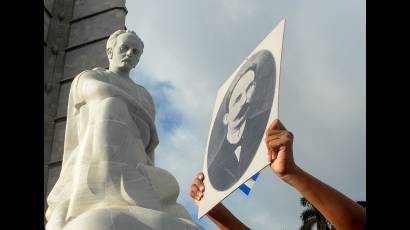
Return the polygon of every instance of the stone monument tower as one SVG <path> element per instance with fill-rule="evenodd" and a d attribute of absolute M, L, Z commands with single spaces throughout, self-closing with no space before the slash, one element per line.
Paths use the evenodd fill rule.
<path fill-rule="evenodd" d="M 165 170 L 154 166 L 154 150 L 158 143 L 158 139 L 155 124 L 155 107 L 151 96 L 145 88 L 133 82 L 129 76 L 130 70 L 137 65 L 144 49 L 143 42 L 134 31 L 124 30 L 125 8 L 117 6 L 85 16 L 90 9 L 101 10 L 101 2 L 76 0 L 73 6 L 71 1 L 55 0 L 52 15 L 45 5 L 45 18 L 52 16 L 50 24 L 45 20 L 45 80 L 45 176 L 47 180 L 47 193 L 46 230 L 109 230 L 156 229 L 171 230 L 175 229 L 200 230 L 184 207 L 176 202 L 179 192 L 179 187 L 175 177 Z M 53 17 L 57 14 L 57 22 Z M 66 20 L 67 14 L 71 20 Z"/>
<path fill-rule="evenodd" d="M 125 0 L 44 0 L 44 183 L 45 199 L 56 182 L 60 173 L 63 153 L 65 126 L 66 128 L 66 113 L 69 91 L 73 78 L 79 73 L 84 70 L 99 66 L 104 68 L 108 68 L 108 60 L 105 51 L 106 42 L 109 36 L 116 30 L 125 28 L 125 18 L 127 11 L 125 4 Z M 47 208 L 47 202 L 44 207 Z"/>

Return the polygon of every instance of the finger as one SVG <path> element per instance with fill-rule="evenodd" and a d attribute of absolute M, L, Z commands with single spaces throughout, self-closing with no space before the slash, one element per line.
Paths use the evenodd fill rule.
<path fill-rule="evenodd" d="M 291 132 L 283 130 L 281 130 L 280 133 L 274 134 L 275 135 L 270 135 L 265 137 L 265 142 L 270 143 L 268 142 L 274 141 L 278 142 L 277 141 L 285 143 L 286 142 L 293 139 L 293 134 Z"/>
<path fill-rule="evenodd" d="M 203 194 L 196 185 L 192 185 L 190 194 L 193 199 L 200 200 L 202 198 Z"/>
<path fill-rule="evenodd" d="M 281 131 L 277 132 L 273 134 L 265 136 L 265 141 L 266 141 L 270 142 L 269 141 L 281 138 L 281 137 L 286 135 L 286 131 Z"/>
<path fill-rule="evenodd" d="M 202 184 L 201 183 L 198 187 L 200 192 L 204 192 L 205 190 L 205 186 Z"/>
<path fill-rule="evenodd" d="M 272 154 L 270 150 L 268 149 L 267 160 L 270 164 L 272 158 Z"/>
<path fill-rule="evenodd" d="M 291 143 L 293 139 L 293 135 L 292 133 L 288 131 L 284 131 L 283 135 L 281 135 L 280 140 L 280 142 L 284 143 L 282 144 L 287 144 Z"/>
<path fill-rule="evenodd" d="M 283 144 L 283 141 L 280 139 L 276 139 L 278 140 L 273 140 L 268 143 L 270 151 L 278 151 L 279 147 Z"/>
<path fill-rule="evenodd" d="M 268 147 L 268 149 L 267 158 L 268 162 L 272 162 L 272 159 L 273 161 L 275 155 L 277 155 L 277 149 L 270 147 Z"/>
<path fill-rule="evenodd" d="M 200 201 L 203 196 L 203 193 L 201 191 L 197 191 L 195 194 L 195 199 L 199 201 L 199 199 Z"/>
<path fill-rule="evenodd" d="M 192 199 L 198 201 L 200 201 L 202 199 L 203 195 L 202 193 L 197 193 L 191 192 L 190 194 Z"/>
<path fill-rule="evenodd" d="M 196 198 L 196 193 L 192 191 L 191 190 L 190 195 L 192 199 L 196 199 L 195 196 Z"/>
<path fill-rule="evenodd" d="M 268 142 L 277 140 L 281 139 L 279 140 L 283 142 L 292 141 L 293 139 L 293 133 L 290 132 L 286 130 L 281 130 L 280 133 L 274 134 L 275 135 L 270 135 L 265 137 L 265 142 Z"/>
<path fill-rule="evenodd" d="M 191 188 L 191 190 L 189 194 L 190 194 L 191 198 L 195 199 L 197 192 L 198 191 Z"/>
<path fill-rule="evenodd" d="M 282 146 L 279 147 L 278 152 L 283 152 L 287 150 L 287 146 L 282 145 Z"/>
<path fill-rule="evenodd" d="M 200 185 L 199 187 L 200 191 L 204 192 L 205 188 L 204 183 L 203 185 L 203 181 L 205 177 L 203 173 L 201 172 L 199 173 L 198 174 L 198 178 L 200 181 Z"/>
<path fill-rule="evenodd" d="M 204 177 L 204 174 L 201 172 L 197 174 L 196 177 L 197 178 L 202 181 L 203 181 Z"/>
<path fill-rule="evenodd" d="M 199 190 L 199 188 L 194 184 L 192 184 L 191 187 L 191 192 L 195 193 L 196 194 Z"/>
<path fill-rule="evenodd" d="M 291 148 L 291 146 L 292 140 L 290 136 L 291 134 L 287 132 L 286 135 L 281 136 L 281 138 L 272 140 L 268 143 L 269 147 L 269 148 L 272 152 L 271 155 L 271 159 L 272 161 L 276 159 L 279 153 L 287 150 L 287 148 Z"/>
<path fill-rule="evenodd" d="M 274 140 L 276 140 L 280 138 L 283 134 L 283 131 L 271 130 L 269 130 L 267 136 L 266 134 L 264 141 L 265 139 L 265 143 L 267 147 L 268 151 L 270 150 L 269 143 L 270 142 Z"/>
<path fill-rule="evenodd" d="M 266 131 L 275 129 L 279 128 L 276 126 L 278 126 L 278 122 L 279 120 L 278 119 L 274 119 L 271 123 Z"/>
<path fill-rule="evenodd" d="M 266 147 L 268 151 L 268 155 L 270 150 L 269 144 L 269 140 L 270 141 L 268 138 L 268 136 L 265 136 L 264 142 L 265 142 Z"/>
<path fill-rule="evenodd" d="M 273 149 L 270 145 L 269 143 L 275 139 L 272 137 L 266 137 L 265 139 L 265 143 L 267 150 L 268 163 L 269 162 L 271 162 L 272 158 L 272 153 Z"/>
<path fill-rule="evenodd" d="M 278 129 L 281 130 L 286 130 L 286 128 L 279 119 L 278 122 Z"/>
<path fill-rule="evenodd" d="M 272 153 L 271 156 L 271 162 L 272 162 L 277 159 L 279 149 L 277 148 L 273 148 L 271 152 Z"/>
<path fill-rule="evenodd" d="M 199 191 L 204 192 L 205 188 L 205 187 L 202 181 L 198 179 L 195 179 L 193 183 Z"/>
<path fill-rule="evenodd" d="M 294 137 L 293 133 L 289 131 L 287 132 L 289 133 L 287 133 L 289 137 L 293 139 Z"/>
<path fill-rule="evenodd" d="M 198 192 L 197 195 L 197 199 L 198 201 L 202 199 L 203 195 L 203 193 L 202 192 Z"/>
<path fill-rule="evenodd" d="M 268 152 L 268 161 L 272 161 L 272 160 L 276 159 L 277 154 L 278 150 L 278 146 L 277 148 L 276 145 L 271 145 L 267 148 L 269 149 Z"/>
<path fill-rule="evenodd" d="M 266 131 L 266 136 L 269 136 L 281 134 L 281 133 L 285 131 L 283 130 L 275 129 L 271 129 Z"/>

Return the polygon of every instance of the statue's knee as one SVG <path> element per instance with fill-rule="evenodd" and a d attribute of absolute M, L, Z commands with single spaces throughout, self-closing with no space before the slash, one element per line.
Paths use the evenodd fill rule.
<path fill-rule="evenodd" d="M 126 209 L 110 209 L 101 209 L 91 210 L 81 215 L 68 224 L 64 229 L 65 230 L 121 230 L 153 230 L 147 226 L 139 221 L 134 217 L 128 214 Z"/>
<path fill-rule="evenodd" d="M 64 230 L 111 230 L 112 228 L 111 212 L 107 209 L 98 209 L 96 210 L 90 210 L 77 217 L 68 223 L 64 228 Z"/>

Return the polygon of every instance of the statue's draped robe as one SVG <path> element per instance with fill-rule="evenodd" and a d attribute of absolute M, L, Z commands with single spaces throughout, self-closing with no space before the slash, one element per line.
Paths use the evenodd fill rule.
<path fill-rule="evenodd" d="M 154 150 L 158 143 L 158 139 L 154 121 L 155 111 L 151 96 L 144 88 L 107 70 L 99 68 L 82 72 L 73 80 L 69 96 L 62 167 L 59 179 L 50 193 L 47 200 L 49 205 L 46 215 L 48 221 L 47 229 L 51 230 L 63 227 L 67 229 L 111 229 L 115 230 L 130 229 L 201 229 L 190 220 L 192 219 L 184 207 L 176 202 L 179 192 L 179 187 L 175 178 L 168 172 L 153 165 Z M 87 74 L 122 91 L 136 100 L 130 102 L 119 96 L 109 97 L 91 102 L 83 98 L 82 90 L 87 90 L 86 86 L 79 86 L 80 78 Z"/>

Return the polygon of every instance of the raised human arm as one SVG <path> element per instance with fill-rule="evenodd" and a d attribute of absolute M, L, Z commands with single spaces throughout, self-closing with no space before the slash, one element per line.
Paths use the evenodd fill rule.
<path fill-rule="evenodd" d="M 366 229 L 366 209 L 335 189 L 314 177 L 296 165 L 293 158 L 293 134 L 288 131 L 279 120 L 274 120 L 267 130 L 265 140 L 268 150 L 268 159 L 271 163 L 270 166 L 277 176 L 300 192 L 314 207 L 318 209 L 327 220 L 337 229 L 346 229 L 350 230 L 361 229 Z"/>
<path fill-rule="evenodd" d="M 245 225 L 230 212 L 222 203 L 218 203 L 216 206 L 207 213 L 208 218 L 221 230 L 248 230 L 249 228 Z M 196 205 L 199 206 L 199 203 L 203 196 L 205 191 L 205 188 L 203 182 L 204 178 L 204 174 L 202 172 L 197 174 L 191 186 L 190 195 Z"/>

